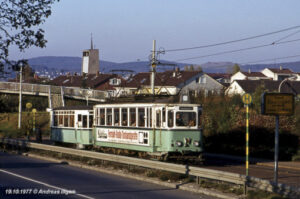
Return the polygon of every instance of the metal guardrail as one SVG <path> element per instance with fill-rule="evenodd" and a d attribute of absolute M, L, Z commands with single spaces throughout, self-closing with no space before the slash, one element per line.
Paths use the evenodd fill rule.
<path fill-rule="evenodd" d="M 8 139 L 2 138 L 0 142 L 13 145 L 35 149 L 43 150 L 84 157 L 114 162 L 125 164 L 166 171 L 194 176 L 201 178 L 211 179 L 214 180 L 252 187 L 255 188 L 266 191 L 279 193 L 284 194 L 292 198 L 300 198 L 300 188 L 296 188 L 288 186 L 284 184 L 279 184 L 276 186 L 273 182 L 253 177 L 246 178 L 246 176 L 234 173 L 227 172 L 203 168 L 196 167 L 192 166 L 175 164 L 156 161 L 147 160 L 136 158 L 122 156 L 97 152 L 80 150 L 69 148 L 48 145 L 36 143 L 29 142 L 22 140 Z"/>
<path fill-rule="evenodd" d="M 103 101 L 104 99 L 109 97 L 109 96 L 108 92 L 104 91 L 95 90 L 89 89 L 84 89 L 73 87 L 62 87 L 64 92 L 64 95 L 68 97 L 80 99 L 85 99 L 87 98 L 92 101 Z M 22 92 L 25 94 L 39 95 L 44 96 L 48 96 L 49 94 L 49 90 L 51 90 L 51 94 L 61 94 L 61 87 L 59 86 L 35 84 L 22 83 Z M 13 82 L 0 82 L 0 91 L 4 91 L 8 93 L 18 93 L 20 87 L 19 83 Z"/>

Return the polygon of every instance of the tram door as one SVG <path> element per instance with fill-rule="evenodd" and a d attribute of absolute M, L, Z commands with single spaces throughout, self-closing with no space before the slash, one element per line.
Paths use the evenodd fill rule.
<path fill-rule="evenodd" d="M 75 138 L 78 144 L 82 144 L 86 142 L 86 134 L 88 134 L 88 123 L 89 115 L 88 111 L 77 111 L 76 114 L 75 135 Z"/>

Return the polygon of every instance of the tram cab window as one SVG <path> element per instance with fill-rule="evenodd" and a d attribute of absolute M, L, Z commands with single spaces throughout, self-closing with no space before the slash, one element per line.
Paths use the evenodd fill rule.
<path fill-rule="evenodd" d="M 120 124 L 119 125 L 120 121 L 120 117 L 119 119 L 120 116 L 119 112 L 119 108 L 114 108 L 114 126 L 119 126 Z"/>
<path fill-rule="evenodd" d="M 174 125 L 174 112 L 171 110 L 169 110 L 168 113 L 168 127 L 173 127 Z"/>
<path fill-rule="evenodd" d="M 111 126 L 112 124 L 112 109 L 111 108 L 107 108 L 107 114 L 106 125 Z"/>
<path fill-rule="evenodd" d="M 125 108 L 123 108 L 121 109 L 122 115 L 122 126 L 128 126 L 128 115 L 127 110 L 129 109 Z"/>
<path fill-rule="evenodd" d="M 100 125 L 105 125 L 105 109 L 101 108 L 103 109 L 100 109 Z"/>
<path fill-rule="evenodd" d="M 186 127 L 186 126 L 188 127 L 192 127 L 196 126 L 196 112 L 176 112 L 176 126 L 181 127 Z"/>
<path fill-rule="evenodd" d="M 136 108 L 130 108 L 130 126 L 136 126 Z"/>
<path fill-rule="evenodd" d="M 145 127 L 145 108 L 138 108 L 138 126 L 141 127 Z"/>

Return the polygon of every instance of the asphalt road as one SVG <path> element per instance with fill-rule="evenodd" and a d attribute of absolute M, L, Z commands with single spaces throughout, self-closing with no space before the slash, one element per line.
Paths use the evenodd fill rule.
<path fill-rule="evenodd" d="M 126 198 L 135 199 L 133 198 L 142 199 L 156 199 L 160 198 L 169 199 L 167 198 L 178 199 L 182 198 L 187 199 L 199 198 L 206 199 L 212 199 L 212 197 L 196 194 L 176 189 L 160 186 L 145 182 L 125 178 L 114 175 L 110 175 L 106 174 L 78 168 L 63 164 L 44 161 L 31 158 L 19 155 L 14 155 L 6 153 L 0 152 L 0 198 L 85 198 L 89 199 L 96 198 L 107 198 L 112 199 L 117 198 L 128 199 Z"/>

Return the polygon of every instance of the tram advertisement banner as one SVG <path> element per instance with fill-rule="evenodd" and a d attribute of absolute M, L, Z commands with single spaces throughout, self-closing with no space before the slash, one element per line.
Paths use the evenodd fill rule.
<path fill-rule="evenodd" d="M 129 130 L 109 129 L 97 129 L 96 133 L 97 141 L 110 142 L 122 143 L 127 144 L 133 144 L 140 145 L 149 146 L 149 140 L 148 142 L 149 135 L 149 131 L 133 130 Z"/>

